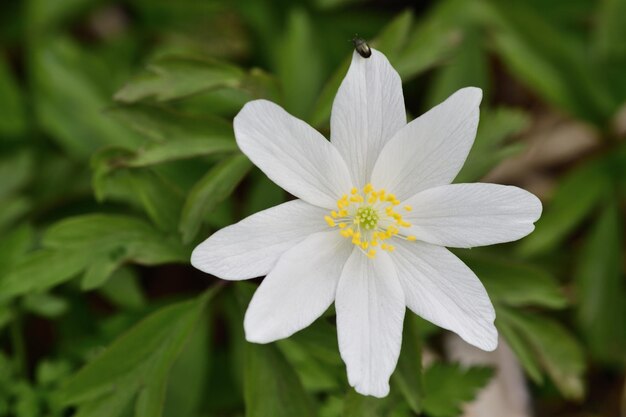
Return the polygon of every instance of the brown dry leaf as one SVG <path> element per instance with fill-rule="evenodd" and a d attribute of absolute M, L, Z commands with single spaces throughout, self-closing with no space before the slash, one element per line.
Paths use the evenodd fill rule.
<path fill-rule="evenodd" d="M 498 348 L 492 352 L 486 352 L 468 344 L 455 334 L 448 334 L 445 340 L 445 350 L 450 359 L 454 360 L 465 366 L 478 365 L 485 365 L 495 367 L 496 373 L 490 383 L 480 392 L 475 400 L 464 406 L 463 417 L 531 417 L 529 394 L 523 372 L 513 352 L 503 338 L 499 339 Z"/>

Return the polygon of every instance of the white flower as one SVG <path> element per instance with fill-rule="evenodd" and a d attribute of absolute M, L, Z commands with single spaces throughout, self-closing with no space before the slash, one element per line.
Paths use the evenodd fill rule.
<path fill-rule="evenodd" d="M 215 233 L 193 251 L 191 262 L 198 269 L 227 280 L 241 280 L 267 275 L 252 298 L 244 320 L 246 339 L 251 342 L 266 343 L 285 338 L 310 325 L 335 302 L 339 348 L 347 369 L 349 382 L 359 393 L 381 397 L 388 394 L 390 377 L 396 365 L 400 350 L 405 306 L 423 318 L 458 335 L 471 344 L 489 352 L 497 347 L 494 309 L 485 290 L 475 274 L 444 246 L 465 248 L 517 240 L 530 233 L 541 212 L 541 203 L 535 196 L 517 187 L 489 184 L 450 184 L 461 168 L 472 145 L 478 124 L 481 89 L 464 88 L 407 125 L 400 78 L 383 54 L 373 49 L 370 59 L 355 55 L 334 101 L 331 119 L 331 141 L 275 104 L 261 99 L 247 103 L 233 121 L 238 146 L 268 177 L 298 199 L 258 213 Z"/>

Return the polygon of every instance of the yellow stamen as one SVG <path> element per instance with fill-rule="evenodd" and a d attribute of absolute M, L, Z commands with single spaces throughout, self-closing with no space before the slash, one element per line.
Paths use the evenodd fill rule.
<path fill-rule="evenodd" d="M 413 210 L 410 205 L 401 205 L 401 201 L 397 199 L 395 195 L 383 189 L 377 190 L 369 182 L 360 191 L 357 187 L 352 188 L 348 194 L 343 194 L 337 201 L 337 209 L 331 211 L 324 219 L 330 227 L 337 227 L 341 236 L 348 239 L 364 253 L 369 258 L 374 258 L 376 254 L 376 248 L 389 252 L 393 252 L 395 248 L 390 239 L 396 237 L 415 242 L 416 237 L 412 235 L 406 235 L 399 230 L 412 226 L 397 210 L 396 206 L 403 207 L 403 213 Z"/>

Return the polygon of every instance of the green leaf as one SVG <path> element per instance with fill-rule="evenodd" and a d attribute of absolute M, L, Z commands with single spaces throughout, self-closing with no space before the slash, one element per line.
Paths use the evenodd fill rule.
<path fill-rule="evenodd" d="M 520 247 L 520 252 L 527 256 L 544 253 L 557 247 L 569 233 L 581 223 L 594 209 L 598 204 L 603 196 L 609 191 L 609 178 L 606 173 L 603 160 L 596 160 L 574 170 L 561 180 L 556 189 L 553 197 L 536 225 L 535 231 L 523 241 Z"/>
<path fill-rule="evenodd" d="M 206 215 L 210 213 L 215 207 L 220 202 L 230 195 L 238 184 L 244 177 L 251 167 L 250 161 L 244 155 L 236 155 L 221 162 L 211 169 L 192 189 L 189 194 L 185 203 L 181 217 L 179 229 L 183 237 L 183 242 L 190 242 L 196 235 Z"/>
<path fill-rule="evenodd" d="M 602 73 L 607 79 L 607 84 L 611 86 L 611 90 L 614 91 L 616 97 L 621 101 L 626 95 L 626 81 L 623 76 L 623 69 L 626 64 L 626 47 L 623 41 L 626 37 L 626 27 L 623 23 L 623 17 L 626 13 L 626 1 L 622 0 L 605 0 L 598 3 L 597 11 L 594 17 L 593 46 L 593 51 L 598 60 Z"/>
<path fill-rule="evenodd" d="M 542 384 L 544 380 L 540 363 L 533 349 L 528 340 L 515 329 L 514 326 L 507 318 L 506 312 L 501 314 L 501 310 L 499 305 L 495 303 L 496 311 L 496 325 L 498 330 L 502 337 L 504 337 L 531 380 L 538 384 Z"/>
<path fill-rule="evenodd" d="M 200 116 L 187 114 L 159 106 L 142 104 L 116 106 L 107 110 L 107 114 L 126 126 L 147 138 L 160 142 L 179 140 L 208 140 L 214 138 L 234 140 L 232 124 L 223 118 L 211 115 L 204 114 Z"/>
<path fill-rule="evenodd" d="M 583 350 L 579 344 L 565 328 L 557 322 L 540 316 L 501 308 L 498 312 L 498 319 L 506 321 L 531 348 L 539 361 L 559 390 L 565 397 L 573 399 L 582 399 L 585 389 L 582 378 L 585 368 L 585 362 Z"/>
<path fill-rule="evenodd" d="M 99 292 L 108 300 L 115 305 L 128 310 L 138 310 L 144 307 L 146 303 L 146 299 L 137 276 L 130 267 L 121 267 L 113 273 L 105 283 L 99 288 Z"/>
<path fill-rule="evenodd" d="M 624 321 L 619 319 L 626 317 L 626 306 L 623 301 L 626 295 L 623 279 L 623 255 L 624 247 L 622 234 L 623 226 L 622 217 L 616 201 L 608 201 L 601 214 L 596 221 L 579 257 L 575 271 L 578 317 L 581 326 L 592 354 L 601 361 L 623 363 L 626 349 L 626 329 Z"/>
<path fill-rule="evenodd" d="M 22 259 L 13 269 L 9 274 L 0 277 L 0 299 L 4 299 L 34 291 L 43 291 L 68 280 L 78 275 L 87 265 L 90 259 L 85 254 L 77 250 L 69 251 L 60 251 L 49 249 L 43 249 L 34 252 Z"/>
<path fill-rule="evenodd" d="M 581 118 L 603 125 L 613 114 L 618 104 L 604 80 L 587 55 L 586 46 L 578 42 L 565 31 L 558 28 L 552 22 L 545 20 L 539 10 L 533 10 L 527 3 L 517 2 L 513 4 L 500 0 L 490 0 L 487 16 L 488 23 L 494 26 L 495 48 L 512 72 L 547 100 L 557 106 Z"/>
<path fill-rule="evenodd" d="M 626 27 L 623 23 L 623 17 L 626 13 L 626 1 L 622 0 L 605 0 L 599 3 L 597 17 L 595 20 L 596 27 L 594 32 L 595 38 L 594 40 L 595 48 L 601 57 L 609 60 L 617 58 L 622 58 L 626 57 L 626 47 L 623 41 L 626 37 Z"/>
<path fill-rule="evenodd" d="M 89 291 L 101 287 L 118 268 L 120 267 L 124 260 L 124 251 L 112 252 L 109 256 L 103 256 L 98 258 L 88 266 L 84 275 L 81 281 L 81 289 L 84 291 Z"/>
<path fill-rule="evenodd" d="M 284 354 L 288 361 L 292 363 L 306 390 L 314 392 L 336 390 L 343 386 L 345 378 L 345 368 L 339 354 L 336 332 L 336 328 L 323 320 L 318 320 L 310 326 L 289 338 L 279 341 L 278 346 Z"/>
<path fill-rule="evenodd" d="M 40 316 L 48 318 L 55 318 L 64 314 L 68 309 L 68 304 L 66 300 L 62 298 L 49 293 L 31 293 L 33 294 L 28 294 L 24 297 L 23 304 L 24 309 Z"/>
<path fill-rule="evenodd" d="M 32 209 L 33 205 L 32 201 L 26 197 L 14 196 L 9 199 L 0 202 L 2 205 L 2 209 L 0 212 L 0 231 L 2 231 L 6 228 L 13 226 Z"/>
<path fill-rule="evenodd" d="M 395 17 L 379 34 L 376 39 L 372 42 L 372 46 L 384 53 L 389 60 L 393 62 L 399 57 L 407 42 L 414 21 L 414 17 L 411 10 L 406 10 Z"/>
<path fill-rule="evenodd" d="M 33 241 L 33 228 L 27 225 L 24 225 L 0 237 L 0 276 L 2 276 L 13 268 L 15 264 L 17 264 L 30 247 Z"/>
<path fill-rule="evenodd" d="M 86 67 L 88 60 L 75 43 L 62 39 L 54 39 L 50 41 L 45 41 L 35 50 L 32 67 L 34 80 L 35 106 L 36 114 L 40 124 L 67 153 L 74 157 L 83 159 L 87 158 L 97 149 L 105 145 L 127 146 L 138 143 L 138 137 L 132 132 L 112 122 L 101 110 L 108 104 L 108 99 L 98 86 L 98 81 L 89 76 L 89 72 Z"/>
<path fill-rule="evenodd" d="M 246 417 L 315 417 L 312 401 L 304 390 L 298 377 L 282 354 L 275 346 L 270 344 L 262 345 L 247 343 L 246 348 L 246 358 L 244 390 L 246 409 Z"/>
<path fill-rule="evenodd" d="M 143 210 L 160 229 L 167 231 L 174 231 L 177 227 L 184 200 L 185 190 L 168 177 L 181 171 L 171 167 L 169 172 L 164 172 L 161 165 L 143 169 L 118 168 L 116 161 L 122 161 L 134 158 L 131 151 L 118 148 L 107 148 L 95 154 L 92 160 L 93 174 L 92 183 L 98 201 L 112 201 L 121 202 Z M 184 170 L 183 175 L 188 172 Z"/>
<path fill-rule="evenodd" d="M 329 80 L 327 81 L 317 99 L 310 118 L 312 126 L 321 127 L 326 127 L 330 119 L 331 111 L 333 102 L 342 81 L 347 73 L 351 61 L 349 57 L 345 59 L 335 71 Z"/>
<path fill-rule="evenodd" d="M 534 305 L 557 309 L 565 307 L 567 302 L 555 278 L 545 270 L 522 263 L 487 255 L 478 251 L 465 250 L 460 253 L 460 258 L 474 271 L 486 288 L 490 297 L 494 302 L 514 306 Z"/>
<path fill-rule="evenodd" d="M 136 198 L 139 200 L 144 210 L 155 224 L 162 230 L 172 232 L 176 230 L 182 209 L 184 198 L 183 191 L 174 185 L 165 178 L 155 172 L 157 170 L 133 170 L 125 173 Z"/>
<path fill-rule="evenodd" d="M 206 138 L 188 139 L 184 139 L 155 143 L 150 143 L 140 148 L 134 153 L 113 159 L 108 162 L 111 167 L 115 169 L 127 167 L 137 168 L 138 167 L 146 167 L 172 161 L 217 154 L 238 152 L 238 148 L 235 142 L 230 137 L 220 138 Z"/>
<path fill-rule="evenodd" d="M 4 59 L 0 56 L 0 113 L 2 116 L 0 119 L 0 141 L 8 136 L 16 136 L 21 134 L 25 131 L 26 127 L 24 100 L 21 89 L 7 64 Z"/>
<path fill-rule="evenodd" d="M 26 9 L 27 11 L 27 20 L 30 30 L 33 30 L 36 34 L 40 35 L 51 29 L 58 24 L 67 18 L 83 10 L 88 6 L 92 4 L 94 0 L 60 0 L 52 2 L 44 0 L 28 0 Z"/>
<path fill-rule="evenodd" d="M 0 200 L 8 197 L 26 185 L 33 178 L 34 164 L 33 156 L 27 152 L 18 152 L 20 153 L 9 154 L 0 160 L 0 178 L 3 178 L 0 182 Z"/>
<path fill-rule="evenodd" d="M 424 409 L 428 415 L 435 417 L 455 417 L 459 415 L 461 411 L 461 405 L 475 398 L 479 390 L 485 386 L 490 380 L 493 374 L 493 369 L 484 367 L 478 367 L 462 368 L 459 364 L 437 362 L 426 369 L 424 373 L 424 383 L 425 395 L 422 404 Z"/>
<path fill-rule="evenodd" d="M 208 372 L 214 360 L 211 345 L 212 327 L 203 325 L 193 332 L 187 344 L 172 367 L 168 380 L 166 400 L 163 414 L 165 417 L 198 416 L 202 414 L 202 407 L 206 402 L 206 394 L 212 387 L 208 386 Z"/>
<path fill-rule="evenodd" d="M 342 417 L 382 417 L 381 408 L 384 400 L 367 396 L 362 396 L 352 389 L 351 388 L 345 397 L 344 401 Z"/>
<path fill-rule="evenodd" d="M 286 29 L 276 53 L 276 59 L 277 74 L 282 86 L 285 109 L 294 116 L 305 119 L 309 113 L 322 83 L 324 55 L 320 53 L 312 24 L 308 15 L 303 9 L 295 8 L 289 13 Z"/>
<path fill-rule="evenodd" d="M 466 6 L 466 2 L 456 1 L 439 2 L 420 22 L 416 24 L 413 32 L 409 35 L 407 43 L 395 61 L 391 61 L 405 83 L 415 77 L 451 56 L 459 45 L 463 35 L 463 23 L 471 13 L 471 8 Z"/>
<path fill-rule="evenodd" d="M 489 102 L 489 66 L 487 54 L 484 48 L 482 34 L 479 28 L 474 25 L 467 25 L 464 29 L 464 34 L 456 53 L 435 73 L 435 78 L 430 88 L 426 107 L 431 108 L 443 101 L 460 88 L 471 86 L 483 88 L 483 102 Z M 481 125 L 484 119 L 482 117 Z"/>
<path fill-rule="evenodd" d="M 152 99 L 158 102 L 162 102 L 179 99 L 203 92 L 226 87 L 235 87 L 239 85 L 244 76 L 244 72 L 235 66 L 207 58 L 174 56 L 164 56 L 156 59 L 149 64 L 146 71 L 129 82 L 114 95 L 115 100 L 125 103 L 131 103 L 147 99 Z"/>
<path fill-rule="evenodd" d="M 129 330 L 109 346 L 104 352 L 89 363 L 69 380 L 60 391 L 65 404 L 79 405 L 79 415 L 100 415 L 108 404 L 109 417 L 119 416 L 132 400 L 136 399 L 135 406 L 136 416 L 156 417 L 161 415 L 165 398 L 165 389 L 169 372 L 179 353 L 192 333 L 202 315 L 206 304 L 215 291 L 210 291 L 195 300 L 183 302 L 166 307 L 154 313 Z"/>
<path fill-rule="evenodd" d="M 405 317 L 401 351 L 396 369 L 392 376 L 393 383 L 398 387 L 413 412 L 419 414 L 422 408 L 423 391 L 422 370 L 422 359 L 421 340 L 415 329 L 416 316 L 411 315 Z"/>
<path fill-rule="evenodd" d="M 252 181 L 245 204 L 245 210 L 244 214 L 247 216 L 280 204 L 285 201 L 285 191 L 277 185 L 271 181 L 268 177 L 261 173 L 257 173 L 257 175 L 251 175 Z"/>
<path fill-rule="evenodd" d="M 121 215 L 95 214 L 71 217 L 61 221 L 50 227 L 44 236 L 43 241 L 45 247 L 59 250 L 68 249 L 81 249 L 84 253 L 95 250 L 107 252 L 123 248 L 126 258 L 143 265 L 152 265 L 170 262 L 185 261 L 187 257 L 187 251 L 173 239 L 155 229 L 145 221 L 133 217 Z"/>
<path fill-rule="evenodd" d="M 527 128 L 530 123 L 529 117 L 523 111 L 501 107 L 494 110 L 481 110 L 480 122 L 474 144 L 462 169 L 455 179 L 456 183 L 474 182 L 479 180 L 501 161 L 518 153 L 522 150 L 522 146 L 518 144 L 506 145 L 507 140 Z"/>
<path fill-rule="evenodd" d="M 108 114 L 112 116 L 133 130 L 154 141 L 132 151 L 121 147 L 117 152 L 109 149 L 94 161 L 102 172 L 108 172 L 114 169 L 129 167 L 145 167 L 172 161 L 210 155 L 218 153 L 231 153 L 238 150 L 234 138 L 231 124 L 223 119 L 215 116 L 205 115 L 201 117 L 191 116 L 154 106 L 138 104 L 127 106 L 121 106 L 109 110 Z"/>
<path fill-rule="evenodd" d="M 188 251 L 170 237 L 160 232 L 144 221 L 132 217 L 117 215 L 91 214 L 66 219 L 59 222 L 49 228 L 43 238 L 44 248 L 34 252 L 24 259 L 7 275 L 0 278 L 0 293 L 3 298 L 22 294 L 32 291 L 42 291 L 67 281 L 94 264 L 113 272 L 114 268 L 107 264 L 107 259 L 112 259 L 116 262 L 130 262 L 147 265 L 175 262 L 185 262 L 188 258 Z M 89 282 L 100 284 L 105 280 L 100 269 L 90 272 L 98 278 L 89 278 Z"/>

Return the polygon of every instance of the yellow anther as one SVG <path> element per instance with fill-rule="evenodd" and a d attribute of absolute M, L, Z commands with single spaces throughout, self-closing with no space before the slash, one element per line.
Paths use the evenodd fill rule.
<path fill-rule="evenodd" d="M 377 190 L 369 183 L 360 189 L 353 187 L 348 194 L 343 195 L 337 201 L 337 209 L 331 211 L 324 218 L 330 227 L 337 227 L 341 236 L 347 238 L 370 258 L 374 258 L 376 253 L 375 247 L 390 252 L 394 251 L 395 247 L 391 244 L 391 238 L 395 236 L 411 241 L 415 241 L 416 237 L 412 235 L 408 236 L 400 235 L 400 229 L 410 227 L 411 223 L 405 220 L 395 207 L 401 204 L 394 194 L 390 193 L 383 189 Z M 410 205 L 402 205 L 404 211 L 409 212 L 413 209 Z"/>
<path fill-rule="evenodd" d="M 343 237 L 348 238 L 353 234 L 353 230 L 351 229 L 344 229 L 340 230 L 340 233 Z"/>

